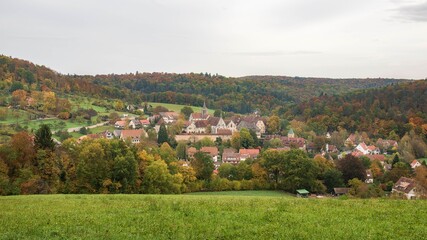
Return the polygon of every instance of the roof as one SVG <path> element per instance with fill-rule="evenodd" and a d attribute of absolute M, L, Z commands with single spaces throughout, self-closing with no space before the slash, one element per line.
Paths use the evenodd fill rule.
<path fill-rule="evenodd" d="M 252 156 L 253 155 L 258 155 L 260 151 L 258 150 L 260 149 L 240 149 L 239 152 L 241 154 L 248 154 Z"/>
<path fill-rule="evenodd" d="M 217 129 L 217 134 L 220 135 L 232 135 L 232 131 L 228 129 Z"/>
<path fill-rule="evenodd" d="M 209 118 L 211 116 L 208 114 L 204 116 L 203 117 L 202 113 L 192 113 L 191 116 L 193 119 L 203 119 L 205 120 Z"/>
<path fill-rule="evenodd" d="M 124 126 L 126 125 L 126 121 L 122 120 L 121 121 L 117 121 L 116 120 L 115 125 Z"/>
<path fill-rule="evenodd" d="M 223 153 L 236 153 L 236 150 L 233 148 L 225 148 L 224 150 L 223 148 Z"/>
<path fill-rule="evenodd" d="M 144 133 L 145 135 L 145 131 L 141 129 L 137 129 L 139 130 L 122 130 L 121 133 L 121 137 L 122 139 L 131 138 L 140 138 Z"/>
<path fill-rule="evenodd" d="M 151 122 L 147 119 L 143 119 L 145 120 L 140 120 L 140 123 L 144 125 L 149 125 L 150 123 Z"/>
<path fill-rule="evenodd" d="M 336 195 L 337 194 L 347 194 L 350 189 L 351 188 L 333 188 Z"/>
<path fill-rule="evenodd" d="M 299 194 L 309 194 L 309 192 L 305 189 L 299 189 L 295 191 Z"/>
<path fill-rule="evenodd" d="M 208 120 L 209 124 L 212 126 L 214 126 L 218 125 L 220 118 L 218 117 L 210 117 Z"/>
<path fill-rule="evenodd" d="M 218 154 L 218 148 L 216 147 L 203 147 L 199 150 L 202 152 L 204 152 L 210 154 L 212 156 L 217 156 Z"/>
<path fill-rule="evenodd" d="M 401 177 L 396 183 L 393 187 L 394 190 L 406 193 L 408 193 L 413 189 L 414 189 L 416 185 L 415 180 L 409 178 L 403 177 Z"/>
<path fill-rule="evenodd" d="M 161 117 L 165 117 L 173 119 L 179 118 L 177 117 L 179 116 L 178 113 L 171 111 L 167 112 L 161 112 L 159 113 Z"/>
<path fill-rule="evenodd" d="M 206 128 L 209 124 L 208 125 L 208 121 L 204 120 L 201 120 L 199 121 L 195 121 L 195 126 L 198 128 Z"/>
<path fill-rule="evenodd" d="M 190 155 L 194 155 L 197 151 L 197 149 L 193 147 L 191 147 L 187 149 L 187 153 Z"/>
<path fill-rule="evenodd" d="M 369 155 L 365 156 L 367 157 L 372 161 L 376 160 L 384 162 L 382 161 L 385 161 L 385 155 L 379 154 L 375 154 L 377 155 Z"/>

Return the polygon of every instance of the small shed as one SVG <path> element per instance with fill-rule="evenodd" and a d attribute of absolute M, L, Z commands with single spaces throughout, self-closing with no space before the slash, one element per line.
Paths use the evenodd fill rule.
<path fill-rule="evenodd" d="M 308 198 L 309 194 L 310 194 L 309 191 L 308 191 L 305 189 L 298 189 L 297 191 L 296 189 L 297 195 L 297 197 L 306 198 Z"/>
<path fill-rule="evenodd" d="M 339 196 L 347 194 L 349 192 L 350 188 L 334 188 L 334 190 L 335 196 Z"/>

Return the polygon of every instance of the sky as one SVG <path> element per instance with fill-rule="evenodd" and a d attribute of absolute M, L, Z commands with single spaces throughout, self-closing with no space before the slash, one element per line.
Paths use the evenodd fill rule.
<path fill-rule="evenodd" d="M 62 1 L 54 0 L 0 0 L 0 54 L 28 60 L 40 65 L 44 65 L 64 74 L 98 74 L 143 72 L 210 73 L 233 77 L 252 75 L 278 75 L 310 77 L 353 78 L 401 78 L 422 79 L 427 78 L 427 0 L 263 0 L 254 1 L 250 0 L 79 0 Z"/>

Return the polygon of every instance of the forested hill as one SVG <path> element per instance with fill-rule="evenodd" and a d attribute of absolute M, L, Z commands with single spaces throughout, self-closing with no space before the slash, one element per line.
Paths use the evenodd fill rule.
<path fill-rule="evenodd" d="M 311 126 L 319 126 L 317 132 L 323 132 L 335 130 L 340 126 L 352 132 L 356 131 L 366 131 L 378 137 L 386 137 L 392 130 L 401 136 L 410 129 L 414 129 L 419 133 L 427 134 L 427 114 L 427 80 L 416 81 L 389 86 L 378 89 L 361 90 L 361 91 L 340 96 L 320 96 L 299 104 L 297 107 L 288 110 L 284 115 L 290 119 L 294 119 L 295 117 Z"/>
<path fill-rule="evenodd" d="M 248 113 L 257 109 L 266 114 L 275 108 L 305 101 L 317 96 L 326 94 L 331 95 L 347 93 L 359 89 L 374 88 L 407 81 L 402 79 L 337 79 L 267 76 L 253 76 L 238 78 L 224 77 L 219 75 L 188 73 L 189 74 L 157 73 L 116 74 L 89 76 L 60 74 L 43 66 L 39 66 L 27 61 L 0 55 L 0 90 L 4 93 L 24 87 L 29 90 L 46 88 L 58 92 L 80 94 L 103 98 L 119 98 L 129 102 L 138 104 L 145 101 L 198 105 L 202 105 L 205 100 L 210 108 L 239 113 Z"/>

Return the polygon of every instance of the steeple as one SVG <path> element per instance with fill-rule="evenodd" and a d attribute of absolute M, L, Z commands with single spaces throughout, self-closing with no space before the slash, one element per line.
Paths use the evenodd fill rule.
<path fill-rule="evenodd" d="M 202 112 L 202 118 L 205 118 L 207 116 L 208 112 L 205 101 L 204 102 Z"/>

